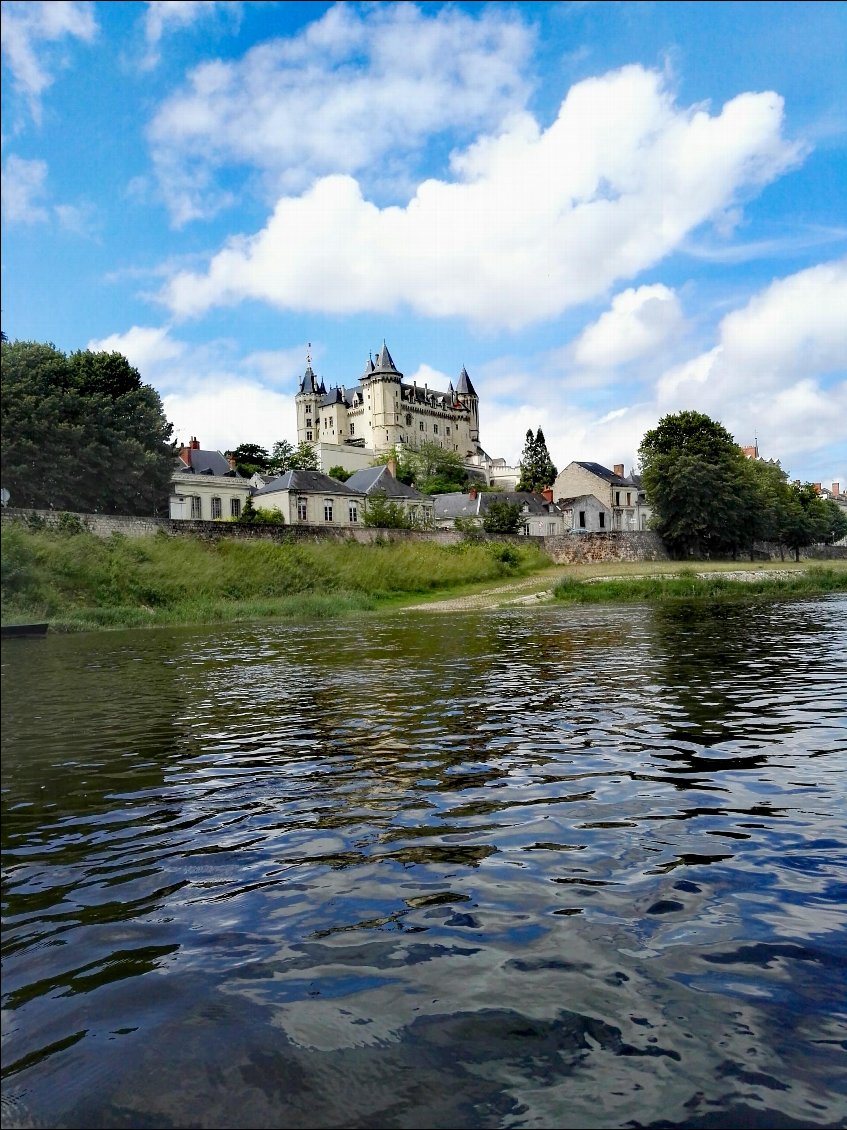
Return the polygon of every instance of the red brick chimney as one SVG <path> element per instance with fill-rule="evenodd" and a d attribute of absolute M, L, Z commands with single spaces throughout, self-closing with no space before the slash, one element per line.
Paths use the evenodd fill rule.
<path fill-rule="evenodd" d="M 227 458 L 230 470 L 235 470 L 237 465 L 236 457 L 230 453 Z"/>
<path fill-rule="evenodd" d="M 833 482 L 831 486 L 831 492 L 834 497 L 839 497 L 840 493 L 840 482 Z"/>
<path fill-rule="evenodd" d="M 180 459 L 190 468 L 192 464 L 191 451 L 200 449 L 200 445 L 197 437 L 192 437 L 187 445 L 183 445 L 180 449 L 179 454 Z"/>
<path fill-rule="evenodd" d="M 817 494 L 821 494 L 821 483 L 814 483 L 813 485 L 815 490 Z"/>
<path fill-rule="evenodd" d="M 615 464 L 613 469 L 615 474 L 616 475 L 624 479 L 624 464 Z"/>
<path fill-rule="evenodd" d="M 553 502 L 553 489 L 549 487 L 540 492 L 542 496 L 546 502 L 551 503 Z"/>

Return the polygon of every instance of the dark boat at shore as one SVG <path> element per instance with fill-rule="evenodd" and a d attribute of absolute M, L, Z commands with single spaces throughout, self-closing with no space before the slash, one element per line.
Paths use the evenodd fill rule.
<path fill-rule="evenodd" d="M 47 633 L 48 627 L 48 622 L 38 623 L 12 624 L 0 626 L 0 634 L 2 637 L 13 636 L 43 636 Z"/>

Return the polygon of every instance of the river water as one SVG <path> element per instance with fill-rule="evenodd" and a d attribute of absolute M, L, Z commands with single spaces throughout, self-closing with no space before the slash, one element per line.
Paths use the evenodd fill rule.
<path fill-rule="evenodd" d="M 184 630 L 156 630 L 4 641 L 2 650 L 3 1126 L 57 1127 L 531 1127 L 843 1127 L 847 1122 L 847 599 L 831 597 L 718 608 L 539 607 Z"/>

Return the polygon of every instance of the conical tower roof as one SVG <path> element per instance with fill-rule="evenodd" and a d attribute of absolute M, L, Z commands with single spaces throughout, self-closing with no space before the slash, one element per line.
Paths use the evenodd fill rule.
<path fill-rule="evenodd" d="M 400 375 L 395 365 L 385 342 L 384 343 L 377 357 L 374 371 L 382 373 L 394 373 Z"/>
<path fill-rule="evenodd" d="M 307 364 L 307 367 L 303 376 L 300 381 L 299 392 L 308 394 L 321 392 L 321 388 L 318 379 L 312 369 L 311 364 Z"/>
<path fill-rule="evenodd" d="M 474 388 L 465 367 L 463 365 L 459 378 L 456 391 L 459 395 L 472 396 L 478 398 Z"/>

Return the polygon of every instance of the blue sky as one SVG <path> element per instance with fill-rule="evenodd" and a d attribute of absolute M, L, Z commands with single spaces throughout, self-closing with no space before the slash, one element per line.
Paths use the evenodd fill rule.
<path fill-rule="evenodd" d="M 71 3 L 26 1 L 2 4 L 3 329 L 10 338 L 122 351 L 161 394 L 176 437 L 218 448 L 296 438 L 293 396 L 310 342 L 314 368 L 328 384 L 353 385 L 384 339 L 405 377 L 445 389 L 465 365 L 480 396 L 481 442 L 490 455 L 518 460 L 527 428 L 542 427 L 559 469 L 575 458 L 634 467 L 641 438 L 665 414 L 687 408 L 706 412 L 797 479 L 847 486 L 847 5 L 840 3 L 287 3 L 263 2 Z"/>

